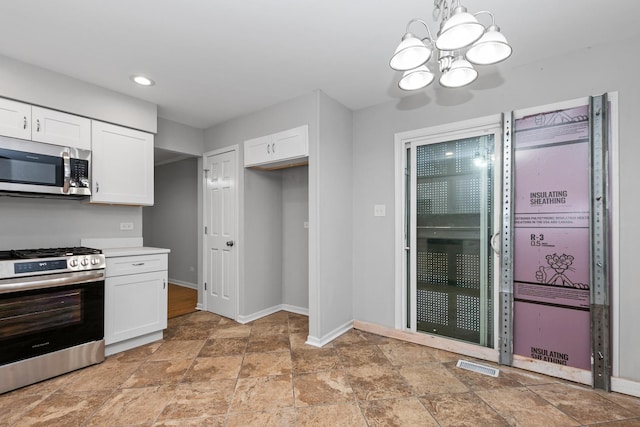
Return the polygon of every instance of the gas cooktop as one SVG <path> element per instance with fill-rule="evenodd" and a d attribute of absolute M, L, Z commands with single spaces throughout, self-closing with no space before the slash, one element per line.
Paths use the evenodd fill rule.
<path fill-rule="evenodd" d="M 0 260 L 34 259 L 43 258 L 65 257 L 83 255 L 92 255 L 101 254 L 102 250 L 85 247 L 67 247 L 65 248 L 48 248 L 12 250 L 0 251 Z"/>

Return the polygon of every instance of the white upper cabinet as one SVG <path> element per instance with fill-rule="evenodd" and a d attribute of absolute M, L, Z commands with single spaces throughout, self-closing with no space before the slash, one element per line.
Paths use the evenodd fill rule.
<path fill-rule="evenodd" d="M 147 133 L 97 121 L 92 121 L 92 191 L 91 202 L 99 203 L 139 205 L 153 205 L 154 199 L 154 140 L 152 134 Z"/>
<path fill-rule="evenodd" d="M 308 145 L 308 125 L 304 125 L 296 128 L 257 138 L 245 141 L 244 146 L 244 163 L 245 167 L 254 167 L 262 169 L 276 169 L 305 164 L 308 158 L 309 149 Z"/>
<path fill-rule="evenodd" d="M 31 111 L 32 121 L 32 129 L 31 134 L 32 140 L 36 141 L 88 150 L 91 150 L 91 123 L 90 119 L 57 111 L 34 106 Z"/>
<path fill-rule="evenodd" d="M 0 135 L 52 144 L 89 150 L 91 146 L 91 121 L 86 118 L 39 107 L 6 99 L 0 98 Z"/>
<path fill-rule="evenodd" d="M 31 139 L 31 105 L 18 102 L 2 98 L 0 98 L 0 135 L 23 139 Z"/>

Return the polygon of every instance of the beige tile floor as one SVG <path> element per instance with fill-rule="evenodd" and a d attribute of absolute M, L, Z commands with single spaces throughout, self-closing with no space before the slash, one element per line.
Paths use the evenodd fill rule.
<path fill-rule="evenodd" d="M 498 379 L 456 368 L 458 355 L 357 331 L 350 331 L 320 350 L 304 344 L 307 334 L 307 317 L 281 311 L 245 326 L 206 312 L 198 312 L 170 320 L 164 341 L 155 343 L 109 357 L 105 362 L 0 396 L 0 426 L 286 426 L 568 426 L 587 425 L 610 426 L 640 426 L 640 399 L 602 391 L 503 366 Z"/>

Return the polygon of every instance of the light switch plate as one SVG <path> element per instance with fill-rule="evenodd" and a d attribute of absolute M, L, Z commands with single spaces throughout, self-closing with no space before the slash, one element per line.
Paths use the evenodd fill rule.
<path fill-rule="evenodd" d="M 380 205 L 374 205 L 374 216 L 378 217 L 382 217 L 386 216 L 386 205 L 382 204 Z"/>
<path fill-rule="evenodd" d="M 124 222 L 120 223 L 120 230 L 125 231 L 129 231 L 134 229 L 134 224 L 131 222 Z"/>

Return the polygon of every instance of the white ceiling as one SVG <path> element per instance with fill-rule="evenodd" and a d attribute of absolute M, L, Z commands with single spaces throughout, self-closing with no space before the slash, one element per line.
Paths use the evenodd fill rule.
<path fill-rule="evenodd" d="M 388 61 L 410 19 L 418 17 L 432 24 L 432 0 L 23 0 L 0 0 L 0 54 L 58 72 L 158 104 L 158 116 L 203 129 L 213 125 L 319 89 L 353 110 L 408 96 L 396 87 L 399 74 L 388 67 Z M 615 40 L 621 40 L 640 34 L 640 0 L 596 1 L 592 0 L 460 0 L 472 12 L 490 10 L 515 50 L 509 61 L 487 69 L 491 72 Z M 146 88 L 136 86 L 128 78 L 136 72 L 154 78 L 158 85 Z M 435 35 L 437 26 L 430 26 Z"/>

